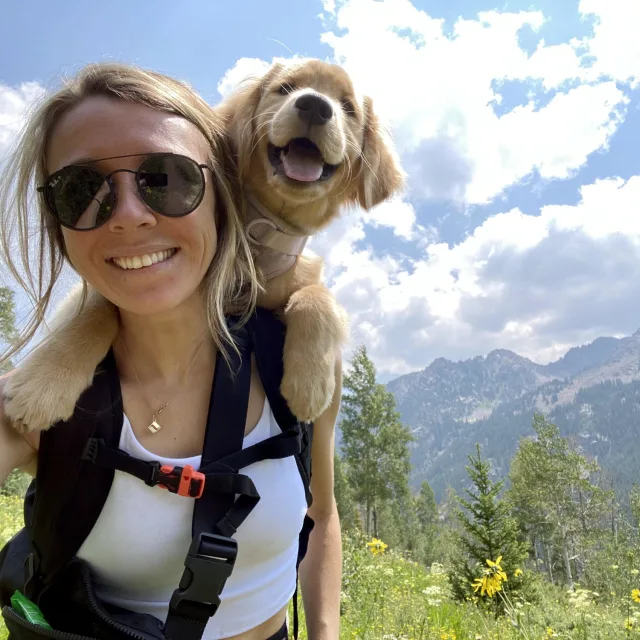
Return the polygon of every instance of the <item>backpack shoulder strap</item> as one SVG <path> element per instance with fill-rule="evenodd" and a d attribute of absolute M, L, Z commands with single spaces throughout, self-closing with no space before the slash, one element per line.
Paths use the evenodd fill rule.
<path fill-rule="evenodd" d="M 247 329 L 254 345 L 254 353 L 259 374 L 268 400 L 277 423 L 283 431 L 300 424 L 302 439 L 302 451 L 294 456 L 303 482 L 308 506 L 312 504 L 312 497 L 310 489 L 311 471 L 311 445 L 313 433 L 313 423 L 300 423 L 290 410 L 280 391 L 280 386 L 283 375 L 283 357 L 286 326 L 277 316 L 274 312 L 259 307 L 248 322 Z"/>
<path fill-rule="evenodd" d="M 87 438 L 97 437 L 114 446 L 118 444 L 122 427 L 123 413 L 120 386 L 113 354 L 111 350 L 96 370 L 93 383 L 81 396 L 71 420 L 56 424 L 41 435 L 36 479 L 34 483 L 35 497 L 32 504 L 27 503 L 28 510 L 26 519 L 32 542 L 32 553 L 27 562 L 27 590 L 39 590 L 55 578 L 74 556 L 95 524 L 107 498 L 115 472 L 106 468 L 98 468 L 82 459 Z M 44 585 L 28 584 L 37 576 L 44 580 Z"/>

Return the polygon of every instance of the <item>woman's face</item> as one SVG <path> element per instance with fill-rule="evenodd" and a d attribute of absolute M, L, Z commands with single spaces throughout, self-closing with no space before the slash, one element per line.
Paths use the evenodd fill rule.
<path fill-rule="evenodd" d="M 200 205 L 185 217 L 171 218 L 155 213 L 139 197 L 133 173 L 119 172 L 112 177 L 116 192 L 116 208 L 106 223 L 94 230 L 78 231 L 63 227 L 63 236 L 69 258 L 77 272 L 93 287 L 122 310 L 141 315 L 150 315 L 173 310 L 194 296 L 215 254 L 217 243 L 213 178 L 210 170 L 204 169 L 206 190 Z M 63 116 L 54 129 L 47 152 L 47 170 L 49 174 L 67 165 L 94 160 L 89 165 L 106 174 L 118 169 L 137 170 L 145 155 L 101 161 L 108 157 L 159 152 L 172 152 L 188 156 L 200 164 L 209 164 L 208 143 L 198 129 L 184 118 L 144 106 L 106 97 L 98 96 L 86 99 Z M 150 261 L 144 255 L 158 261 L 149 266 L 141 266 Z"/>

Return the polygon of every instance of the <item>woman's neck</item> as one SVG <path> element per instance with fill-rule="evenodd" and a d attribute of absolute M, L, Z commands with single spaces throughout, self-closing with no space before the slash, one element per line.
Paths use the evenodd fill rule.
<path fill-rule="evenodd" d="M 210 365 L 212 370 L 215 355 L 213 341 L 199 296 L 194 296 L 193 300 L 187 301 L 175 309 L 160 316 L 143 316 L 120 311 L 120 330 L 114 346 L 114 352 L 119 365 L 121 376 L 145 386 L 170 386 L 184 382 L 186 374 Z"/>

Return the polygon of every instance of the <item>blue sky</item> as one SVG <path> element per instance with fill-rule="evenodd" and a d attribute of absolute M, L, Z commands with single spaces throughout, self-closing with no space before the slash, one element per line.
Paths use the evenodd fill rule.
<path fill-rule="evenodd" d="M 384 379 L 424 367 L 437 357 L 464 358 L 505 347 L 544 363 L 574 346 L 604 335 L 626 335 L 640 327 L 640 159 L 636 142 L 640 137 L 640 44 L 631 26 L 640 20 L 638 0 L 542 0 L 446 2 L 442 0 L 311 0 L 215 2 L 208 1 L 135 3 L 118 0 L 102 5 L 73 0 L 62 3 L 6 3 L 0 10 L 0 155 L 9 146 L 35 89 L 55 87 L 61 74 L 69 74 L 85 63 L 104 59 L 136 63 L 189 81 L 212 105 L 220 100 L 219 82 L 237 82 L 243 73 L 277 57 L 318 57 L 342 64 L 362 90 L 373 97 L 377 112 L 389 126 L 409 179 L 406 194 L 370 213 L 350 212 L 309 244 L 326 258 L 328 282 L 352 317 L 352 341 L 366 343 Z"/>

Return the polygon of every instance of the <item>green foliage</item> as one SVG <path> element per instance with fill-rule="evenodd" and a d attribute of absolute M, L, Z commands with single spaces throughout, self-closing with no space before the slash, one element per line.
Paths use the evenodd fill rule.
<path fill-rule="evenodd" d="M 456 516 L 462 528 L 462 532 L 457 537 L 459 554 L 454 560 L 449 576 L 454 598 L 462 602 L 476 598 L 485 604 L 491 602 L 495 603 L 495 611 L 502 610 L 502 600 L 490 595 L 475 594 L 472 585 L 475 580 L 481 577 L 483 569 L 487 566 L 487 560 L 496 561 L 502 557 L 501 566 L 507 576 L 507 580 L 502 589 L 512 597 L 519 595 L 525 585 L 524 575 L 516 576 L 516 569 L 522 571 L 523 565 L 528 553 L 527 544 L 521 540 L 516 522 L 510 512 L 510 506 L 507 501 L 500 497 L 505 481 L 493 482 L 490 477 L 490 463 L 482 459 L 480 446 L 476 444 L 477 456 L 469 456 L 468 474 L 473 488 L 465 491 L 469 499 L 460 498 L 459 502 L 465 509 L 457 509 Z"/>
<path fill-rule="evenodd" d="M 351 362 L 351 370 L 344 378 L 344 393 L 342 403 L 342 419 L 340 425 L 342 436 L 342 453 L 347 466 L 347 477 L 355 499 L 362 508 L 365 515 L 365 526 L 367 533 L 375 532 L 376 527 L 377 511 L 383 507 L 386 501 L 395 500 L 402 502 L 409 493 L 408 477 L 410 470 L 410 457 L 408 445 L 412 438 L 407 427 L 401 424 L 395 405 L 395 398 L 383 385 L 376 383 L 376 371 L 363 345 L 356 349 Z"/>
<path fill-rule="evenodd" d="M 540 603 L 534 603 L 526 600 L 507 610 L 506 615 L 496 618 L 471 603 L 454 601 L 445 568 L 440 564 L 434 564 L 427 568 L 407 557 L 405 553 L 390 546 L 384 554 L 374 555 L 367 549 L 365 537 L 361 534 L 345 534 L 343 538 L 343 581 L 341 599 L 341 640 L 549 640 L 556 638 L 566 640 L 620 640 L 639 637 L 637 631 L 627 635 L 624 622 L 640 620 L 640 604 L 633 603 L 628 592 L 617 594 L 615 607 L 603 601 L 601 596 L 585 589 L 570 593 L 552 585 L 540 585 Z M 308 640 L 302 611 L 300 640 Z M 531 580 L 537 584 L 541 581 L 534 576 Z"/>
<path fill-rule="evenodd" d="M 560 572 L 568 588 L 572 587 L 577 574 L 581 572 L 590 548 L 601 545 L 607 522 L 606 515 L 614 497 L 612 492 L 604 490 L 600 485 L 599 468 L 595 462 L 586 458 L 560 434 L 557 426 L 547 421 L 543 415 L 535 414 L 533 423 L 536 439 L 523 439 L 512 462 L 510 475 L 512 486 L 508 494 L 521 526 L 545 563 L 551 580 L 555 580 Z"/>
<path fill-rule="evenodd" d="M 346 465 L 336 452 L 334 456 L 334 492 L 341 524 L 342 531 L 350 531 L 360 528 L 360 520 L 356 502 L 355 502 L 352 489 L 348 482 L 345 468 Z"/>
<path fill-rule="evenodd" d="M 32 479 L 31 475 L 17 469 L 11 472 L 2 486 L 0 486 L 0 496 L 15 496 L 20 498 L 24 497 L 27 489 Z"/>
<path fill-rule="evenodd" d="M 421 437 L 417 440 L 412 457 L 416 483 L 427 477 L 437 498 L 441 502 L 448 484 L 458 489 L 464 485 L 466 456 L 473 451 L 473 444 L 478 441 L 483 447 L 484 454 L 493 461 L 496 469 L 508 469 L 521 439 L 531 433 L 532 420 L 538 406 L 552 403 L 554 394 L 558 395 L 570 382 L 558 379 L 495 408 L 489 417 L 471 423 L 457 422 L 449 413 L 443 414 L 434 413 L 426 431 L 430 438 Z M 573 401 L 555 406 L 545 418 L 556 425 L 563 437 L 572 437 L 588 457 L 597 458 L 600 467 L 610 473 L 619 496 L 625 501 L 633 482 L 637 482 L 640 465 L 640 439 L 637 434 L 637 426 L 640 422 L 640 379 L 626 383 L 616 380 L 601 383 L 578 391 Z M 421 398 L 414 400 L 416 407 L 405 415 L 403 400 L 403 417 L 408 424 L 419 424 L 424 412 L 424 404 Z M 414 421 L 406 415 L 419 416 Z"/>
<path fill-rule="evenodd" d="M 636 528 L 640 528 L 640 485 L 634 484 L 630 492 L 629 499 L 629 503 L 631 512 L 634 522 Z"/>
<path fill-rule="evenodd" d="M 8 287 L 0 287 L 0 357 L 4 351 L 3 342 L 6 348 L 11 342 L 17 338 L 15 311 L 14 294 Z M 11 369 L 11 362 L 4 363 L 0 362 L 0 374 Z"/>

